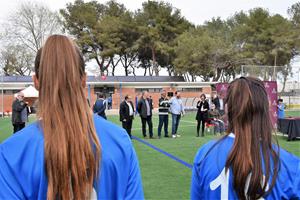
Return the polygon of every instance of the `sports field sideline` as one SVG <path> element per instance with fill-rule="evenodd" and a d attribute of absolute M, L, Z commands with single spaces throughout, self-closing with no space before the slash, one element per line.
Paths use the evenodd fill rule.
<path fill-rule="evenodd" d="M 199 147 L 208 141 L 220 137 L 208 134 L 203 138 L 196 138 L 196 128 L 195 113 L 189 113 L 181 119 L 178 133 L 180 133 L 183 137 L 174 139 L 170 138 L 154 139 L 143 139 L 141 131 L 141 122 L 139 116 L 134 119 L 132 134 L 138 138 L 132 140 L 137 153 L 141 170 L 145 196 L 146 199 L 189 199 L 189 194 L 191 170 L 190 167 L 193 162 L 193 158 Z M 281 147 L 299 157 L 300 157 L 300 141 L 293 141 L 287 142 L 287 138 L 278 133 L 277 138 Z M 9 118 L 0 119 L 0 142 L 1 142 L 12 134 L 12 126 Z M 154 136 L 157 137 L 158 116 L 153 115 Z M 108 116 L 108 120 L 120 125 L 119 118 L 118 116 Z M 287 116 L 300 116 L 300 111 L 292 111 L 287 112 Z M 171 117 L 169 117 L 169 133 L 170 135 L 171 123 Z M 34 117 L 30 117 L 30 122 L 35 121 Z"/>

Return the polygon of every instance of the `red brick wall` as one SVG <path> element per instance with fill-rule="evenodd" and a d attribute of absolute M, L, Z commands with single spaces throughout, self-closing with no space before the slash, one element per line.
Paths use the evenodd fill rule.
<path fill-rule="evenodd" d="M 4 112 L 11 112 L 12 110 L 12 104 L 15 98 L 14 97 L 12 94 L 6 95 L 4 93 L 3 102 L 4 100 L 3 106 L 4 104 Z M 0 112 L 2 112 L 2 94 L 0 94 Z"/>
<path fill-rule="evenodd" d="M 5 93 L 3 98 L 4 100 L 4 112 L 12 112 L 12 104 L 15 99 L 15 98 L 13 94 L 5 95 Z M 28 99 L 28 98 L 24 100 L 28 102 L 30 106 L 32 106 L 36 99 L 34 98 L 30 98 Z M 2 97 L 0 93 L 0 112 L 2 112 Z"/>
<path fill-rule="evenodd" d="M 203 88 L 201 93 L 197 92 L 181 92 L 181 96 L 184 98 L 199 98 L 202 93 L 209 94 L 211 94 L 211 88 L 212 87 L 208 86 Z M 131 95 L 133 103 L 135 104 L 135 97 L 141 94 L 137 93 L 136 94 L 135 88 L 122 88 L 122 97 L 121 101 L 123 101 L 124 98 L 126 94 L 127 94 Z M 113 106 L 112 104 L 113 109 L 118 109 L 120 104 L 120 89 L 118 88 L 116 88 L 113 95 L 112 96 Z M 153 102 L 154 108 L 158 108 L 158 104 L 160 96 L 160 93 L 158 92 L 154 93 L 149 93 L 149 96 L 151 96 L 153 100 Z M 168 92 L 175 92 L 176 90 L 176 88 L 164 87 L 163 89 L 167 91 Z"/>
<path fill-rule="evenodd" d="M 131 95 L 133 103 L 135 104 L 135 97 L 140 94 L 136 93 L 135 88 L 122 88 L 122 94 L 121 101 L 123 101 L 126 94 Z M 113 109 L 119 109 L 120 101 L 120 89 L 116 87 L 113 95 L 112 93 L 112 97 L 113 105 L 112 104 Z M 4 111 L 10 111 L 10 113 L 12 108 L 11 108 L 14 97 L 13 95 L 4 95 Z M 184 98 L 190 98 L 199 97 L 201 93 L 197 92 L 181 92 L 181 96 Z M 157 93 L 149 93 L 150 96 L 152 96 L 154 108 L 158 108 L 158 101 L 160 97 L 160 93 L 156 92 Z M 91 98 L 90 102 L 92 106 L 96 100 L 97 97 L 95 93 L 94 95 L 94 90 L 95 89 L 91 88 Z M 211 87 L 207 86 L 208 87 L 203 87 L 203 89 L 202 93 L 209 94 L 211 94 Z M 175 92 L 177 88 L 166 87 L 162 88 L 168 92 Z M 2 105 L 1 96 L 0 99 L 0 112 L 2 112 Z M 88 98 L 88 90 L 86 87 L 86 95 Z"/>
<path fill-rule="evenodd" d="M 135 93 L 135 89 L 133 88 L 122 88 L 122 96 L 120 97 L 121 93 L 120 95 L 120 90 L 119 88 L 115 88 L 114 93 L 113 95 L 112 93 L 112 108 L 115 109 L 119 109 L 120 103 L 125 99 L 123 98 L 127 95 L 130 95 L 132 98 L 133 103 L 134 103 L 135 97 L 136 96 Z"/>

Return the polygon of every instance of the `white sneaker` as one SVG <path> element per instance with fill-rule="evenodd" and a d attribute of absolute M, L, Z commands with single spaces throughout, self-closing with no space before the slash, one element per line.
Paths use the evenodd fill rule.
<path fill-rule="evenodd" d="M 181 137 L 181 135 L 177 134 L 176 133 L 176 137 Z"/>
<path fill-rule="evenodd" d="M 172 138 L 176 138 L 176 135 L 172 135 Z"/>

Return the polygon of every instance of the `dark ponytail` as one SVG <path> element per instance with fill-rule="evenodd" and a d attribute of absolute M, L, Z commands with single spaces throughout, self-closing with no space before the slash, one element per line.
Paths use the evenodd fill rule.
<path fill-rule="evenodd" d="M 267 94 L 262 81 L 251 77 L 245 78 L 243 77 L 232 82 L 229 87 L 226 101 L 228 110 L 228 133 L 235 133 L 235 139 L 233 147 L 226 161 L 226 170 L 231 168 L 233 172 L 233 185 L 239 199 L 258 199 L 266 195 L 273 187 L 277 177 L 279 165 L 279 158 L 278 147 L 274 151 L 274 147 L 272 144 L 272 131 L 273 129 L 269 113 L 269 107 Z M 271 184 L 267 185 L 272 176 Z M 249 186 L 247 183 L 249 180 Z M 247 189 L 245 194 L 245 188 Z"/>

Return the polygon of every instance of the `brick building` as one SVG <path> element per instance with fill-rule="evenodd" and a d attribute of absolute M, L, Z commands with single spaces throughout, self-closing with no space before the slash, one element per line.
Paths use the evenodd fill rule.
<path fill-rule="evenodd" d="M 112 97 L 112 109 L 118 109 L 121 102 L 126 94 L 131 95 L 133 99 L 137 98 L 141 93 L 142 91 L 147 90 L 150 94 L 153 100 L 154 107 L 158 108 L 158 100 L 160 97 L 160 92 L 163 90 L 167 90 L 168 96 L 172 96 L 175 91 L 178 90 L 182 92 L 182 98 L 188 101 L 192 101 L 188 104 L 193 104 L 192 99 L 195 99 L 199 97 L 201 93 L 205 93 L 208 97 L 211 95 L 212 89 L 211 85 L 215 83 L 201 82 L 185 82 L 183 77 L 177 76 L 178 77 L 162 76 L 114 76 L 102 77 L 88 76 L 87 83 L 86 94 L 92 104 L 95 102 L 97 93 L 101 92 L 108 96 Z M 33 84 L 31 76 L 5 76 L 1 84 L 0 96 L 1 94 L 0 103 L 0 114 L 4 108 L 4 112 L 11 112 L 11 106 L 14 99 L 14 94 L 27 87 Z M 2 87 L 3 89 L 3 98 L 2 95 Z"/>

